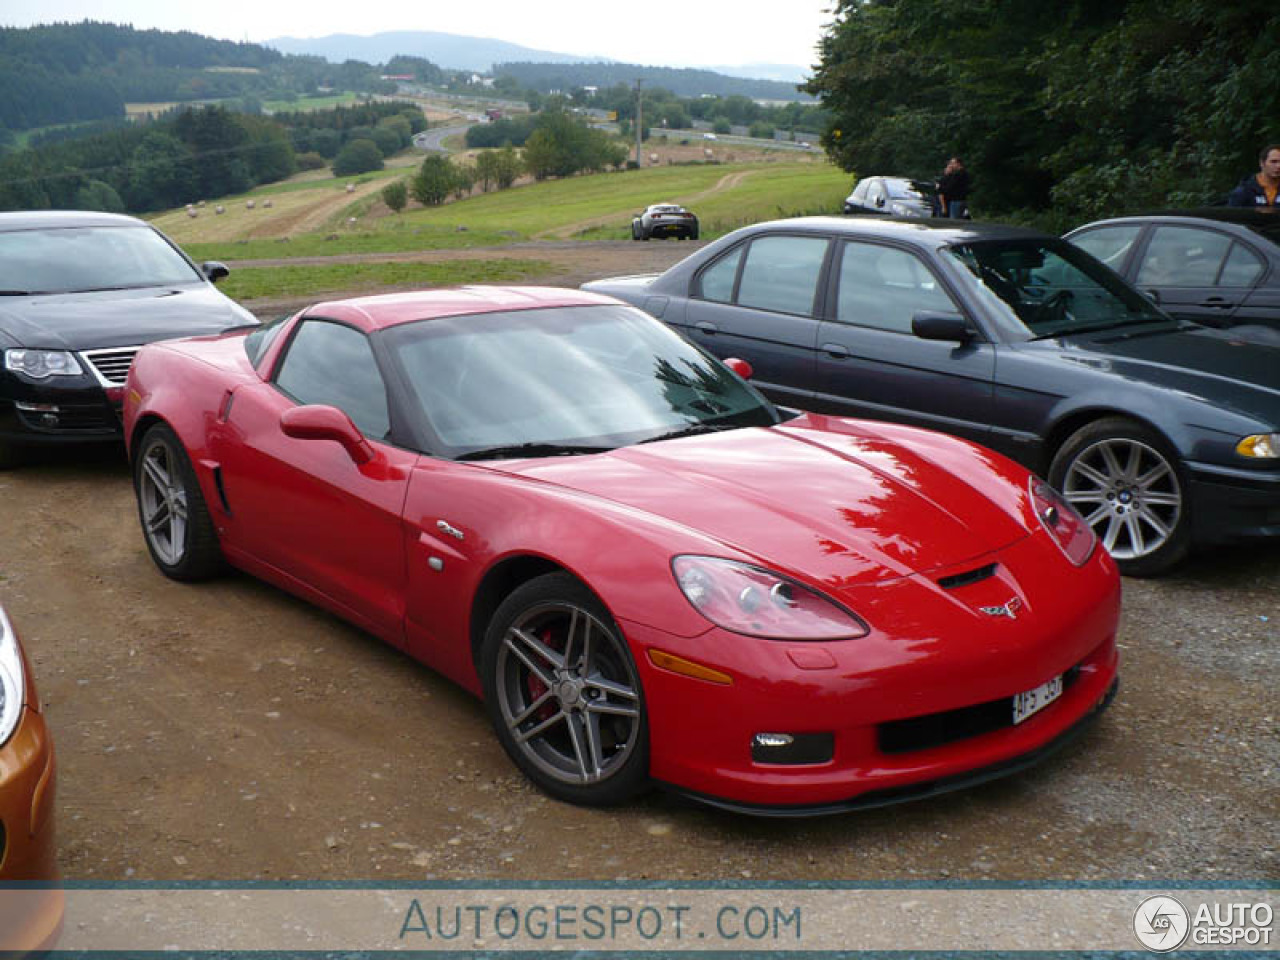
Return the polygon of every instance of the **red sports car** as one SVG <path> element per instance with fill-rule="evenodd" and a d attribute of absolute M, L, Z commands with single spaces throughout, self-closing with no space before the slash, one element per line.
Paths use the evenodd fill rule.
<path fill-rule="evenodd" d="M 585 804 L 620 803 L 653 781 L 727 808 L 766 813 L 811 813 L 870 806 L 938 792 L 1022 768 L 1065 741 L 1107 704 L 1116 684 L 1117 569 L 1078 514 L 1029 472 L 989 451 L 930 431 L 776 410 L 736 373 L 640 311 L 600 295 L 567 290 L 465 288 L 322 303 L 259 329 L 143 347 L 130 372 L 124 413 L 145 542 L 161 571 L 178 580 L 210 576 L 228 563 L 317 603 L 401 648 L 483 698 L 502 745 L 526 775 L 554 797 Z"/>

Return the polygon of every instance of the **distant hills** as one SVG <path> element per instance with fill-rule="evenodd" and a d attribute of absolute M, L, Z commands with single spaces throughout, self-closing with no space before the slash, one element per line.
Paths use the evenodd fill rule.
<path fill-rule="evenodd" d="M 264 45 L 286 54 L 320 56 L 334 63 L 355 60 L 371 63 L 386 63 L 398 56 L 420 57 L 447 69 L 487 73 L 504 64 L 517 63 L 586 65 L 597 64 L 624 69 L 632 77 L 650 78 L 639 70 L 665 70 L 668 77 L 681 73 L 714 74 L 727 77 L 776 83 L 778 87 L 749 92 L 739 89 L 731 91 L 760 98 L 798 99 L 794 86 L 805 79 L 806 69 L 798 65 L 776 64 L 755 64 L 705 67 L 695 70 L 666 67 L 660 68 L 625 64 L 602 57 L 585 57 L 535 49 L 500 40 L 428 31 L 394 31 L 365 36 L 338 34 L 309 39 L 282 37 L 266 41 Z M 721 91 L 703 88 L 692 92 L 671 90 L 680 95 L 696 95 Z M 606 86 L 607 82 L 595 81 L 593 85 Z M 575 71 L 575 77 L 581 78 L 583 71 Z"/>
<path fill-rule="evenodd" d="M 503 41 L 428 31 L 390 31 L 367 36 L 337 34 L 311 39 L 281 37 L 265 41 L 263 45 L 287 54 L 321 56 L 334 63 L 353 60 L 369 63 L 386 63 L 398 56 L 420 57 L 446 69 L 488 72 L 495 63 L 511 61 L 533 61 L 551 63 L 587 63 L 601 58 L 579 57 L 534 49 Z"/>

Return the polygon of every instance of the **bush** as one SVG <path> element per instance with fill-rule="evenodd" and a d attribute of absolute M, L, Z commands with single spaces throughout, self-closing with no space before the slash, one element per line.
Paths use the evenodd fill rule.
<path fill-rule="evenodd" d="M 383 169 L 383 156 L 376 143 L 366 139 L 358 139 L 350 142 L 343 147 L 333 162 L 333 174 L 340 177 Z"/>
<path fill-rule="evenodd" d="M 408 195 L 408 190 L 405 180 L 399 179 L 384 187 L 381 193 L 382 199 L 391 210 L 397 214 L 401 213 L 407 205 Z"/>
<path fill-rule="evenodd" d="M 303 171 L 310 170 L 321 169 L 327 166 L 327 162 L 319 153 L 312 151 L 297 154 L 295 158 L 298 169 Z"/>

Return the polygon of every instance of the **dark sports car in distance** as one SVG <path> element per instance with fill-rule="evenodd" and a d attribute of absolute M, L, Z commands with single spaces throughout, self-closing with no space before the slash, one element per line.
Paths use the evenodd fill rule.
<path fill-rule="evenodd" d="M 1280 349 L 1174 319 L 1077 246 L 1038 232 L 994 225 L 881 218 L 805 218 L 759 224 L 731 233 L 658 276 L 596 281 L 585 288 L 636 303 L 718 356 L 742 358 L 753 366 L 756 385 L 777 400 L 804 409 L 904 422 L 956 433 L 1005 453 L 1044 475 L 1082 513 L 1127 574 L 1157 574 L 1175 565 L 1193 544 L 1280 535 Z"/>
<path fill-rule="evenodd" d="M 252 315 L 216 290 L 211 282 L 227 275 L 227 267 L 213 261 L 198 267 L 159 231 L 133 217 L 87 212 L 0 212 L 0 467 L 15 465 L 30 451 L 41 446 L 119 441 L 121 432 L 119 413 L 127 370 L 139 346 L 156 340 L 211 333 L 258 322 Z"/>
<path fill-rule="evenodd" d="M 843 204 L 843 214 L 877 214 L 908 217 L 933 217 L 937 194 L 935 185 L 931 182 L 900 177 L 874 176 L 859 180 Z"/>
<path fill-rule="evenodd" d="M 632 220 L 632 231 L 633 239 L 646 241 L 656 237 L 672 237 L 696 240 L 699 235 L 699 225 L 697 217 L 683 206 L 669 203 L 664 203 L 649 206 Z"/>
<path fill-rule="evenodd" d="M 549 795 L 580 804 L 620 803 L 656 781 L 726 808 L 788 815 L 837 811 L 927 796 L 1022 769 L 1072 738 L 1107 705 L 1115 688 L 1120 584 L 1115 566 L 1081 518 L 1038 478 L 974 445 L 930 431 L 779 411 L 729 369 L 635 307 L 576 290 L 463 287 L 322 303 L 254 330 L 145 346 L 130 372 L 125 414 L 143 539 L 161 572 L 180 581 L 211 575 L 226 561 L 341 615 L 482 696 L 499 741 L 517 766 Z"/>
<path fill-rule="evenodd" d="M 1085 225 L 1067 234 L 1066 239 L 1093 255 L 1157 301 L 1165 311 L 1181 319 L 1219 328 L 1232 327 L 1239 336 L 1280 345 L 1280 214 L 1260 210 L 1224 207 L 1109 219 Z"/>

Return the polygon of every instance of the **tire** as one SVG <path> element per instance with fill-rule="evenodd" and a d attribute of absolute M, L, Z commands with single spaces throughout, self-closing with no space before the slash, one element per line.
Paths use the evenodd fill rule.
<path fill-rule="evenodd" d="M 643 236 L 643 226 L 637 221 L 633 221 L 632 226 L 632 230 L 633 240 L 638 241 L 645 239 Z"/>
<path fill-rule="evenodd" d="M 154 562 L 165 575 L 178 581 L 195 581 L 212 577 L 225 568 L 215 529 L 188 456 L 180 440 L 168 425 L 161 423 L 153 426 L 143 435 L 134 464 L 134 484 L 143 536 Z"/>
<path fill-rule="evenodd" d="M 516 765 L 536 786 L 557 799 L 586 806 L 608 806 L 626 801 L 647 790 L 649 741 L 644 699 L 638 672 L 624 638 L 601 601 L 579 581 L 564 572 L 541 576 L 520 586 L 499 606 L 488 626 L 480 658 L 486 708 L 501 744 Z"/>
<path fill-rule="evenodd" d="M 1179 458 L 1157 433 L 1128 418 L 1112 417 L 1090 423 L 1073 434 L 1054 455 L 1048 479 L 1085 518 L 1125 575 L 1142 577 L 1162 574 L 1180 562 L 1189 551 L 1191 522 L 1188 495 L 1189 487 Z"/>
<path fill-rule="evenodd" d="M 20 450 L 9 444 L 0 443 L 0 470 L 7 470 L 18 466 L 24 462 L 24 458 Z"/>

